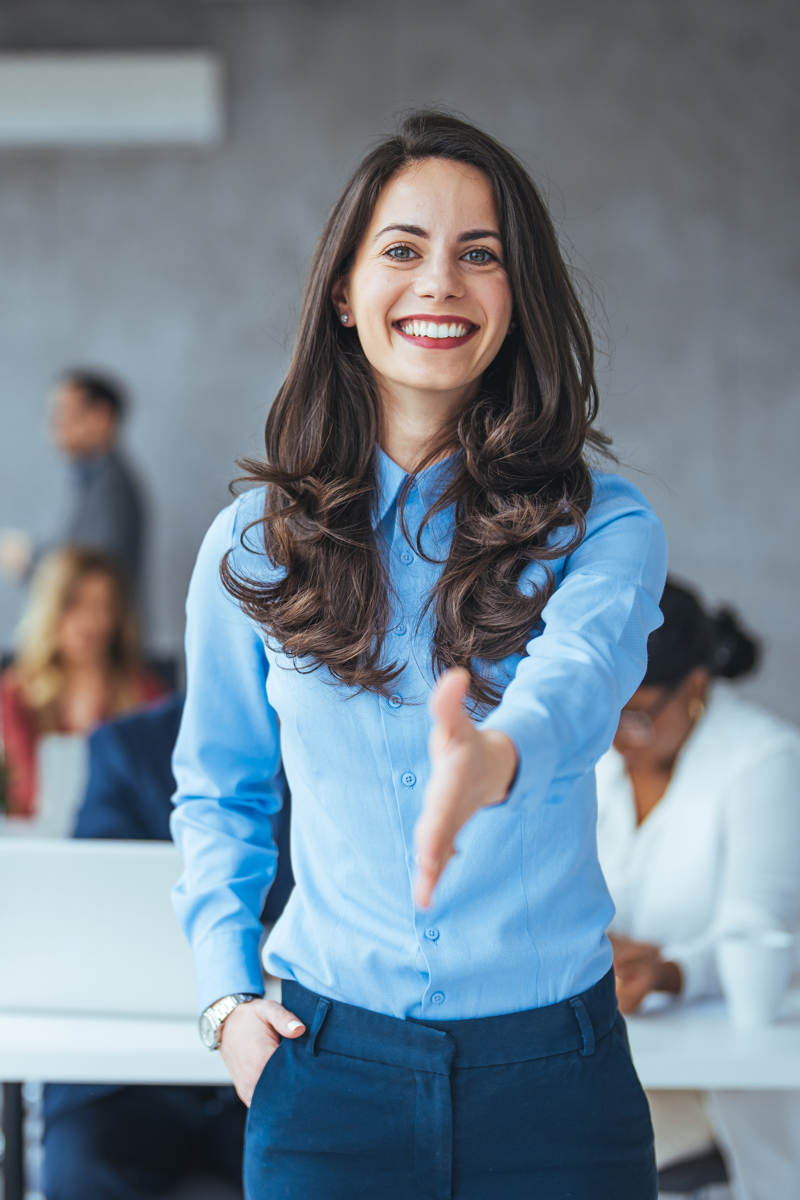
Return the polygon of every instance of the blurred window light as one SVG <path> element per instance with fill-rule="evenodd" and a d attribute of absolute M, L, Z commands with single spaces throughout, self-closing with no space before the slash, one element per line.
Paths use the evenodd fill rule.
<path fill-rule="evenodd" d="M 223 131 L 222 69 L 218 58 L 210 53 L 189 51 L 177 53 L 104 53 L 0 54 L 0 147 L 47 147 L 71 145 L 122 146 L 165 144 L 203 145 L 219 141 Z"/>

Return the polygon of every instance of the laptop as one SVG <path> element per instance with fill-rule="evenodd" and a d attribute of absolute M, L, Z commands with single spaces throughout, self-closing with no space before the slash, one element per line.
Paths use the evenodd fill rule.
<path fill-rule="evenodd" d="M 170 892 L 182 870 L 181 858 L 172 843 L 53 839 L 0 838 L 0 1010 L 36 1014 L 84 1014 L 117 1016 L 192 1017 L 198 1014 L 191 953 L 171 907 Z"/>

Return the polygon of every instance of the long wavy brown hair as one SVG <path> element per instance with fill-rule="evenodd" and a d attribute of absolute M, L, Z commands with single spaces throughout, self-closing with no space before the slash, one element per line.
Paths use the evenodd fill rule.
<path fill-rule="evenodd" d="M 324 666 L 344 685 L 388 695 L 405 664 L 387 660 L 385 649 L 392 591 L 374 520 L 376 497 L 375 451 L 381 435 L 381 404 L 374 377 L 355 330 L 343 329 L 332 302 L 332 286 L 348 273 L 382 190 L 397 173 L 420 160 L 442 158 L 478 167 L 492 184 L 514 304 L 514 328 L 482 380 L 478 393 L 417 467 L 418 471 L 446 451 L 461 451 L 448 487 L 426 516 L 455 505 L 455 530 L 441 574 L 427 604 L 433 614 L 432 665 L 435 675 L 455 665 L 470 670 L 472 703 L 481 711 L 497 702 L 500 691 L 480 665 L 523 652 L 554 585 L 550 570 L 537 588 L 519 588 L 521 573 L 534 561 L 546 564 L 576 546 L 585 533 L 585 515 L 592 499 L 592 479 L 585 455 L 587 442 L 602 450 L 609 441 L 593 427 L 598 405 L 591 330 L 566 267 L 546 205 L 520 159 L 479 128 L 439 111 L 418 111 L 405 118 L 396 134 L 379 143 L 357 167 L 329 216 L 314 254 L 290 370 L 269 412 L 265 432 L 265 460 L 242 459 L 245 480 L 266 485 L 264 514 L 242 534 L 251 550 L 253 525 L 261 526 L 265 554 L 278 570 L 265 582 L 235 570 L 228 553 L 220 566 L 224 585 L 301 670 Z"/>

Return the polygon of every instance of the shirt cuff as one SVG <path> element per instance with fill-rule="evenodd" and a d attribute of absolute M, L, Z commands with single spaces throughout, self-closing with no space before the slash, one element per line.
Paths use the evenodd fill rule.
<path fill-rule="evenodd" d="M 498 730 L 511 738 L 517 753 L 517 771 L 507 797 L 502 803 L 513 807 L 523 802 L 541 802 L 547 794 L 556 771 L 556 754 L 555 739 L 542 728 L 537 729 L 537 719 L 528 712 L 503 709 L 502 704 L 481 723 L 480 728 Z"/>
<path fill-rule="evenodd" d="M 679 999 L 687 1001 L 701 997 L 718 995 L 721 991 L 716 969 L 715 949 L 675 945 L 663 947 L 661 952 L 664 959 L 676 963 L 681 972 L 682 986 Z"/>
<path fill-rule="evenodd" d="M 199 1009 L 199 1013 L 223 997 L 237 993 L 249 993 L 264 995 L 264 982 L 259 952 L 260 933 L 242 935 L 242 931 L 233 931 L 229 934 L 207 938 L 193 947 L 193 952 Z"/>

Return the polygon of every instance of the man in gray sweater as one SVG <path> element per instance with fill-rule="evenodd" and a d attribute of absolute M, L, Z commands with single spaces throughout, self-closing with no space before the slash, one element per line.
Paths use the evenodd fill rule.
<path fill-rule="evenodd" d="M 61 533 L 50 543 L 37 548 L 22 532 L 7 531 L 0 536 L 0 565 L 7 575 L 22 580 L 28 578 L 39 557 L 60 545 L 74 545 L 105 551 L 119 564 L 136 594 L 141 590 L 143 526 L 143 506 L 139 485 L 117 449 L 118 431 L 125 411 L 125 395 L 119 383 L 93 372 L 76 370 L 62 375 L 53 393 L 52 431 L 55 444 L 71 460 L 72 498 Z"/>

